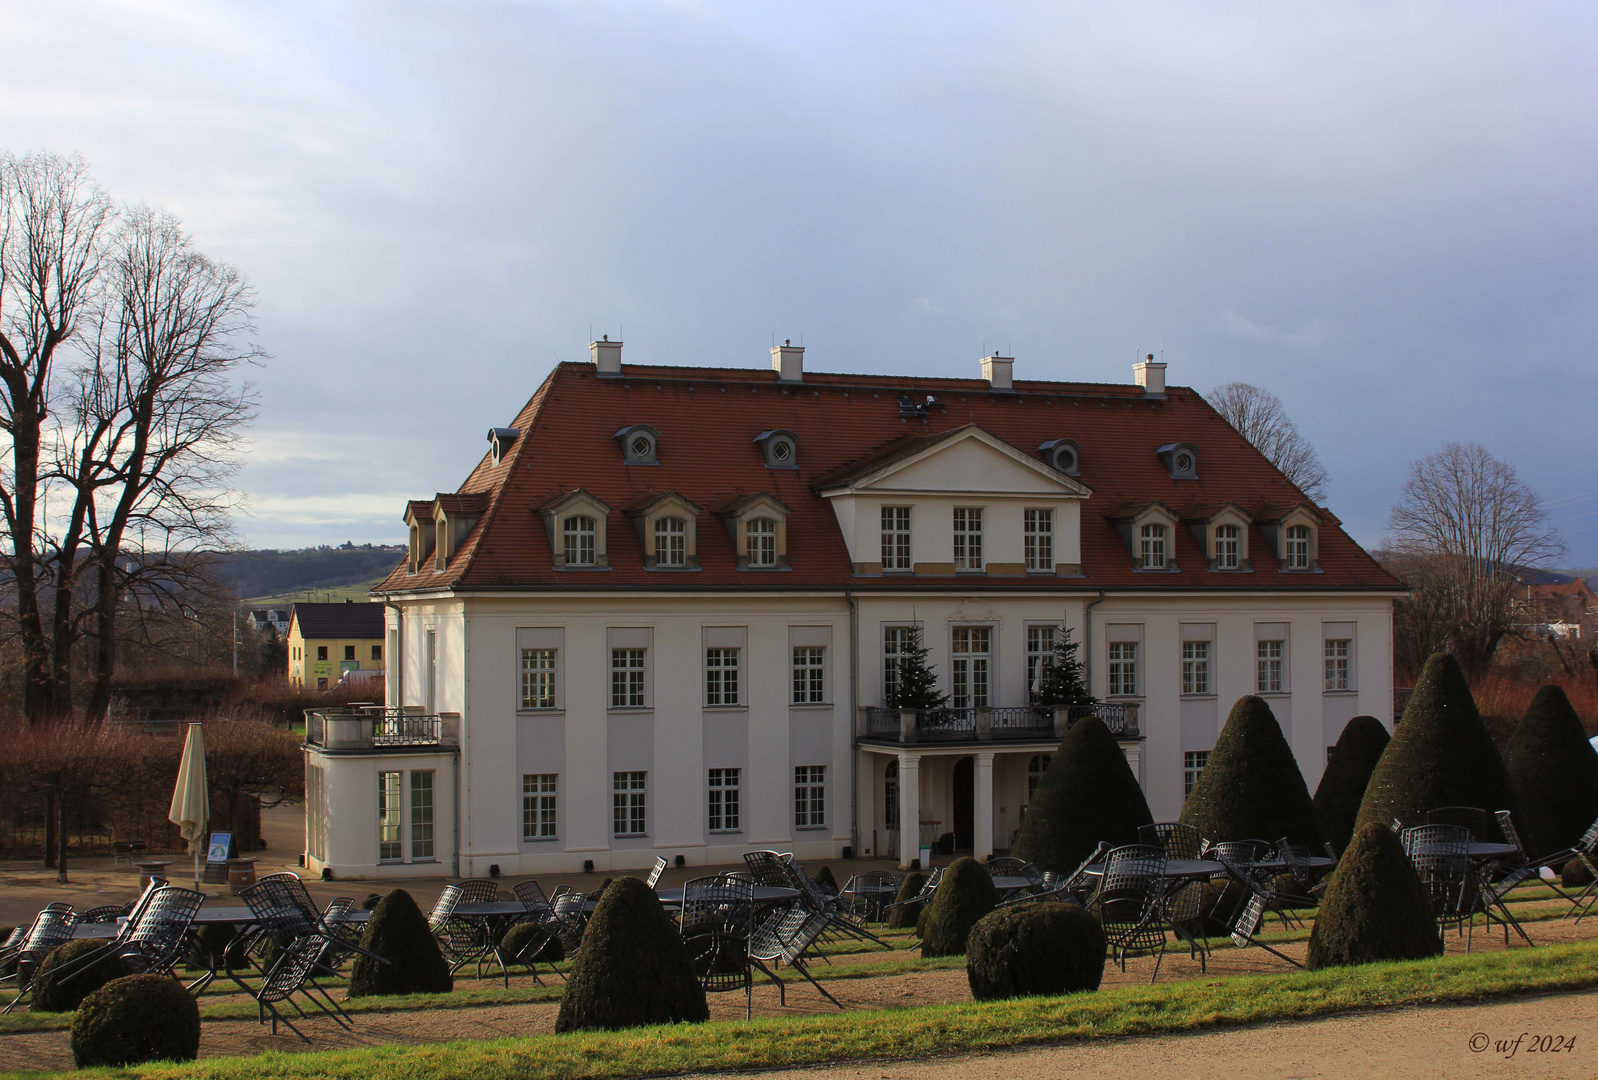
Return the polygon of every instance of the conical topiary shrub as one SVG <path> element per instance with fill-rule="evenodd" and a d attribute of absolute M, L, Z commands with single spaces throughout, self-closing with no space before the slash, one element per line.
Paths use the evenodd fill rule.
<path fill-rule="evenodd" d="M 1180 820 L 1197 828 L 1202 838 L 1217 842 L 1256 838 L 1272 842 L 1282 837 L 1317 851 L 1323 846 L 1323 834 L 1297 762 L 1267 702 L 1252 694 L 1237 700 L 1185 805 Z"/>
<path fill-rule="evenodd" d="M 1593 749 L 1581 722 L 1562 688 L 1548 684 L 1539 689 L 1504 753 L 1504 764 L 1520 813 L 1517 823 L 1532 856 L 1571 848 L 1598 815 L 1598 752 Z"/>
<path fill-rule="evenodd" d="M 1406 826 L 1426 824 L 1428 811 L 1447 806 L 1477 806 L 1489 812 L 1515 808 L 1507 772 L 1495 745 L 1480 716 L 1459 665 L 1451 656 L 1439 652 L 1428 659 L 1395 733 L 1372 774 L 1357 819 L 1357 826 L 1374 823 L 1388 826 L 1396 817 Z M 1499 837 L 1496 823 L 1489 815 L 1487 840 Z"/>
<path fill-rule="evenodd" d="M 999 895 L 986 868 L 969 857 L 961 857 L 949 866 L 921 921 L 923 957 L 965 955 L 970 929 L 983 917 L 993 911 L 999 900 Z"/>
<path fill-rule="evenodd" d="M 1425 889 L 1391 829 L 1375 823 L 1360 826 L 1341 858 L 1332 881 L 1321 901 L 1309 942 L 1308 965 L 1311 969 L 1388 960 L 1420 959 L 1442 954 L 1443 945 Z"/>
<path fill-rule="evenodd" d="M 1106 937 L 1098 916 L 1072 904 L 1030 903 L 997 910 L 980 919 L 970 932 L 966 951 L 968 979 L 974 998 L 979 1001 L 1037 995 L 1056 995 L 1099 988 L 1106 959 Z"/>
<path fill-rule="evenodd" d="M 695 976 L 677 928 L 653 892 L 638 878 L 622 877 L 605 890 L 591 918 L 569 976 L 556 1023 L 556 1031 L 611 1029 L 679 1022 L 700 1022 L 709 1018 L 705 994 Z"/>
<path fill-rule="evenodd" d="M 357 955 L 351 969 L 348 997 L 395 995 L 418 993 L 448 993 L 454 988 L 452 975 L 424 916 L 409 893 L 402 889 L 395 889 L 386 895 L 375 908 L 361 939 L 361 947 L 390 961 L 384 964 L 364 955 Z"/>
<path fill-rule="evenodd" d="M 921 903 L 906 903 L 919 894 L 926 882 L 927 875 L 917 872 L 906 874 L 895 899 L 896 906 L 888 913 L 887 926 L 891 929 L 901 929 L 914 927 L 923 908 Z"/>
<path fill-rule="evenodd" d="M 1099 718 L 1087 716 L 1071 726 L 1045 770 L 1023 820 L 1011 854 L 1034 863 L 1040 870 L 1067 873 L 1075 870 L 1103 840 L 1117 846 L 1138 842 L 1138 828 L 1153 821 L 1143 792 L 1118 743 Z"/>
<path fill-rule="evenodd" d="M 564 950 L 561 942 L 537 923 L 529 920 L 512 923 L 501 936 L 498 944 L 501 951 L 507 958 L 515 958 L 526 963 L 537 961 L 552 963 L 564 960 Z"/>
<path fill-rule="evenodd" d="M 30 1007 L 32 1011 L 58 1013 L 74 1011 L 89 994 L 114 980 L 133 973 L 119 955 L 106 955 L 84 967 L 83 957 L 105 949 L 106 940 L 81 939 L 67 942 L 51 951 L 34 975 L 32 986 L 33 1001 Z M 57 971 L 66 969 L 69 977 L 65 983 L 57 981 Z"/>
<path fill-rule="evenodd" d="M 824 890 L 835 895 L 838 893 L 838 884 L 829 866 L 822 865 L 812 879 Z"/>
<path fill-rule="evenodd" d="M 1313 805 L 1326 839 L 1340 852 L 1348 847 L 1368 781 L 1390 738 L 1387 728 L 1373 716 L 1355 716 L 1343 729 L 1313 797 Z"/>

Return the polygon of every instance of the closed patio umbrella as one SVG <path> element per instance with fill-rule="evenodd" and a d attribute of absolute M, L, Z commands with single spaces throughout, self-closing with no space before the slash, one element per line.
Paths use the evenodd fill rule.
<path fill-rule="evenodd" d="M 209 817 L 209 808 L 204 739 L 201 723 L 190 723 L 168 818 L 176 824 L 194 856 L 196 889 L 200 882 L 200 854 L 205 848 L 205 832 Z"/>

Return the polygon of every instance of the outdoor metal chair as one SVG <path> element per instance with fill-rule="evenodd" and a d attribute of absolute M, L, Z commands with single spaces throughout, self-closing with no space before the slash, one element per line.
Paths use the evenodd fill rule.
<path fill-rule="evenodd" d="M 195 916 L 205 901 L 204 894 L 191 889 L 169 885 L 156 890 L 129 925 L 129 932 L 118 954 L 134 973 L 171 974 L 187 951 L 189 932 Z M 193 992 L 203 989 L 215 975 L 208 972 L 188 988 Z"/>
<path fill-rule="evenodd" d="M 1157 847 L 1164 851 L 1168 859 L 1198 859 L 1204 843 L 1196 827 L 1180 822 L 1158 822 L 1148 825 L 1140 826 L 1138 832 L 1140 844 Z"/>
<path fill-rule="evenodd" d="M 455 909 L 462 904 L 465 891 L 459 883 L 444 886 L 428 917 L 429 926 L 450 969 L 451 975 L 468 964 L 477 963 L 479 980 L 482 976 L 483 959 L 488 950 L 484 929 L 480 921 L 456 916 Z"/>
<path fill-rule="evenodd" d="M 561 885 L 550 898 L 550 916 L 544 925 L 561 943 L 567 960 L 573 958 L 579 950 L 587 924 L 586 896 Z"/>
<path fill-rule="evenodd" d="M 168 886 L 164 878 L 152 878 L 139 897 L 123 909 L 126 919 L 121 925 L 116 936 L 97 949 L 75 958 L 69 964 L 58 969 L 57 978 L 63 984 L 105 956 L 119 953 L 124 947 L 141 920 L 143 913 L 157 893 Z M 68 904 L 51 904 L 50 909 L 72 910 Z"/>
<path fill-rule="evenodd" d="M 1099 914 L 1112 955 L 1124 972 L 1129 954 L 1146 952 L 1156 957 L 1150 984 L 1156 980 L 1167 944 L 1165 864 L 1167 860 L 1163 849 L 1152 845 L 1127 845 L 1108 852 L 1099 887 L 1092 904 Z"/>
<path fill-rule="evenodd" d="M 1028 880 L 1028 892 L 1041 892 L 1047 887 L 1042 874 L 1033 863 L 1014 857 L 1007 856 L 990 858 L 986 865 L 991 877 L 1022 877 Z"/>
<path fill-rule="evenodd" d="M 658 883 L 663 873 L 668 868 L 668 861 L 663 857 L 657 857 L 649 874 L 646 879 L 646 883 L 650 889 L 654 889 Z"/>
<path fill-rule="evenodd" d="M 830 1002 L 841 1010 L 843 1006 L 825 990 L 810 972 L 805 961 L 805 955 L 827 931 L 828 925 L 825 915 L 807 910 L 802 905 L 793 905 L 772 912 L 756 930 L 750 940 L 748 955 L 778 985 L 781 1004 L 785 1006 L 785 986 L 775 973 L 765 967 L 765 963 L 786 964 L 807 980 Z"/>
<path fill-rule="evenodd" d="M 18 994 L 0 1011 L 0 1015 L 9 1014 L 33 989 L 33 978 L 39 967 L 54 949 L 71 940 L 74 928 L 79 920 L 69 904 L 55 903 L 38 912 L 16 951 L 15 957 Z"/>
<path fill-rule="evenodd" d="M 1577 923 L 1590 912 L 1598 898 L 1598 865 L 1594 864 L 1598 856 L 1598 820 L 1594 820 L 1573 847 L 1572 854 L 1586 869 L 1590 878 L 1589 883 L 1579 895 L 1572 900 L 1572 909 L 1567 915 L 1578 912 L 1575 919 Z"/>
<path fill-rule="evenodd" d="M 128 911 L 128 905 L 100 905 L 78 914 L 78 924 L 102 924 L 114 922 Z"/>
<path fill-rule="evenodd" d="M 1244 890 L 1244 899 L 1229 916 L 1221 920 L 1226 924 L 1233 943 L 1239 948 L 1256 946 L 1298 967 L 1304 967 L 1298 961 L 1260 940 L 1256 936 L 1267 912 L 1273 910 L 1276 902 L 1270 892 L 1262 887 L 1247 865 L 1233 862 L 1228 856 L 1235 850 L 1245 845 L 1252 847 L 1256 842 L 1245 841 L 1213 845 L 1206 855 L 1220 862 L 1226 869 L 1228 878 Z"/>
<path fill-rule="evenodd" d="M 826 933 L 831 937 L 849 937 L 890 948 L 890 946 L 868 930 L 861 919 L 846 909 L 837 895 L 826 893 L 797 863 L 784 863 L 787 873 L 787 886 L 796 890 L 799 895 L 794 903 L 822 916 L 826 919 Z M 823 956 L 824 962 L 831 963 Z"/>
<path fill-rule="evenodd" d="M 1291 889 L 1276 888 L 1278 897 L 1286 907 L 1298 908 L 1313 907 L 1317 905 L 1324 888 L 1317 891 L 1314 879 L 1320 876 L 1310 866 L 1308 861 L 1312 856 L 1307 846 L 1290 844 L 1285 836 L 1278 839 L 1275 849 L 1277 857 L 1282 865 L 1283 875 L 1291 879 L 1292 885 Z"/>
<path fill-rule="evenodd" d="M 1428 810 L 1427 817 L 1427 825 L 1450 825 L 1465 828 L 1473 841 L 1487 841 L 1487 813 L 1485 809 L 1466 806 L 1447 806 Z"/>
<path fill-rule="evenodd" d="M 863 874 L 851 876 L 840 894 L 848 899 L 850 910 L 868 921 L 881 921 L 890 897 L 896 894 L 902 883 L 902 875 L 881 871 L 873 871 Z"/>
<path fill-rule="evenodd" d="M 1551 879 L 1542 876 L 1541 870 L 1562 864 L 1576 855 L 1572 848 L 1533 860 L 1525 847 L 1510 810 L 1495 811 L 1497 823 L 1507 842 L 1515 847 L 1516 855 L 1508 859 L 1498 861 L 1490 865 L 1482 876 L 1485 901 L 1508 917 L 1512 918 L 1505 902 L 1508 893 L 1525 881 L 1533 881 L 1546 887 L 1569 903 L 1573 899 Z"/>
<path fill-rule="evenodd" d="M 707 994 L 744 990 L 746 997 L 746 1019 L 752 1015 L 752 991 L 754 962 L 750 955 L 750 945 L 755 929 L 754 883 L 742 875 L 722 874 L 692 880 L 684 885 L 680 930 L 683 943 L 699 983 Z"/>
<path fill-rule="evenodd" d="M 917 903 L 929 904 L 933 898 L 945 872 L 945 868 L 940 867 L 932 870 L 927 874 L 926 879 L 921 888 L 915 896 L 902 901 L 896 901 L 884 906 L 883 911 L 890 911 L 899 907 Z"/>
<path fill-rule="evenodd" d="M 1466 827 L 1448 824 L 1429 824 L 1406 829 L 1403 834 L 1403 843 L 1406 853 L 1420 878 L 1429 900 L 1441 935 L 1450 925 L 1466 938 L 1468 953 L 1473 935 L 1473 917 L 1477 910 L 1478 891 L 1475 887 L 1469 859 L 1470 833 Z"/>
<path fill-rule="evenodd" d="M 278 1005 L 287 1004 L 304 1020 L 309 1017 L 292 998 L 299 993 L 347 1030 L 353 1030 L 353 1024 L 336 1001 L 315 980 L 315 972 L 322 968 L 323 955 L 335 943 L 321 932 L 313 932 L 293 940 L 281 953 L 265 974 L 259 987 L 250 991 L 258 1004 L 258 1022 L 264 1022 L 267 1014 L 271 1016 L 272 1034 L 276 1034 L 279 1020 L 309 1046 L 311 1040 L 279 1011 Z"/>
<path fill-rule="evenodd" d="M 790 862 L 777 852 L 766 850 L 743 853 L 743 858 L 748 871 L 757 885 L 772 887 L 789 887 L 789 878 Z"/>

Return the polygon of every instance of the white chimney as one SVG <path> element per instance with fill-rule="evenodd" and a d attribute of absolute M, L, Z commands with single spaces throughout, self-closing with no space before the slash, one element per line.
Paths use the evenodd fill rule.
<path fill-rule="evenodd" d="M 1153 397 L 1165 397 L 1165 377 L 1166 363 L 1156 362 L 1153 354 L 1147 354 L 1145 361 L 1134 364 L 1134 380 L 1137 385 L 1143 387 L 1146 395 Z"/>
<path fill-rule="evenodd" d="M 601 340 L 590 343 L 591 358 L 597 369 L 599 375 L 617 376 L 621 375 L 621 354 L 623 342 L 609 342 L 607 334 Z"/>
<path fill-rule="evenodd" d="M 770 350 L 772 369 L 779 373 L 779 380 L 783 382 L 803 382 L 803 361 L 804 347 L 793 347 L 789 339 L 785 339 L 783 345 L 774 347 Z"/>
<path fill-rule="evenodd" d="M 980 359 L 982 377 L 989 382 L 994 390 L 1013 390 L 1012 377 L 1014 359 L 999 356 L 996 352 L 990 356 L 986 356 Z"/>

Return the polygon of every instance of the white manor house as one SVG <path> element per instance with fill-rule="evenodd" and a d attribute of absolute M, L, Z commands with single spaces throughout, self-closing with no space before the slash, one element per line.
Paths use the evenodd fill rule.
<path fill-rule="evenodd" d="M 1165 386 L 1163 363 L 1137 363 L 1133 385 L 1013 380 L 1011 358 L 983 357 L 980 379 L 947 379 L 806 373 L 801 347 L 772 348 L 770 371 L 623 365 L 621 342 L 594 342 L 591 363 L 561 363 L 508 425 L 488 431 L 489 450 L 457 491 L 408 503 L 409 556 L 375 591 L 386 603 L 387 707 L 307 716 L 307 867 L 330 876 L 504 875 L 645 869 L 658 856 L 687 865 L 734 864 L 745 850 L 771 847 L 807 858 L 893 857 L 907 867 L 925 841 L 983 856 L 1009 848 L 1045 760 L 1073 715 L 1028 704 L 1037 671 L 1061 625 L 1080 643 L 1099 713 L 1121 740 L 1157 819 L 1175 818 L 1236 697 L 1257 692 L 1269 701 L 1312 789 L 1345 722 L 1362 712 L 1392 723 L 1392 607 L 1402 587 L 1190 389 Z M 949 707 L 903 713 L 883 707 L 908 628 L 920 626 Z"/>

